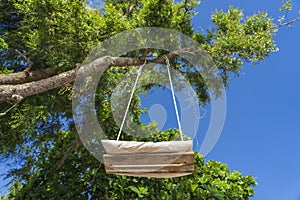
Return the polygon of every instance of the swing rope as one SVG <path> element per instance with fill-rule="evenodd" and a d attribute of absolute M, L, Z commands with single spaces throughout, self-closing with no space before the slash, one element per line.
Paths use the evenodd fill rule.
<path fill-rule="evenodd" d="M 123 120 L 121 124 L 121 127 L 120 127 L 117 139 L 118 142 L 125 122 L 126 118 L 130 105 L 131 102 L 133 97 L 134 92 L 136 88 L 136 86 L 138 82 L 140 76 L 142 72 L 142 68 L 143 68 L 146 62 L 141 66 L 140 66 L 137 72 L 136 80 L 135 81 L 130 97 L 129 102 L 128 102 L 124 117 L 123 116 Z"/>
<path fill-rule="evenodd" d="M 183 140 L 183 136 L 181 124 L 179 116 L 178 109 L 175 97 L 174 88 L 173 90 L 173 85 L 170 73 L 170 63 L 168 57 L 165 55 L 164 57 L 166 61 L 167 65 L 167 68 L 168 74 L 171 90 L 173 101 L 174 106 L 177 119 L 178 126 L 181 138 L 182 142 Z"/>
<path fill-rule="evenodd" d="M 174 106 L 179 130 L 181 139 L 183 142 L 183 134 L 179 116 L 178 109 L 175 97 L 174 88 L 173 90 L 173 85 L 170 72 L 170 63 L 168 58 L 165 54 L 163 57 L 166 61 L 167 65 L 167 69 L 171 90 L 173 101 Z M 134 92 L 136 88 L 139 78 L 142 73 L 142 70 L 146 63 L 146 60 L 145 63 L 141 66 L 139 67 L 134 85 L 128 102 L 124 117 L 123 118 L 119 131 L 117 138 L 117 141 L 119 141 L 126 118 L 127 115 L 129 110 L 130 104 L 132 100 Z"/>

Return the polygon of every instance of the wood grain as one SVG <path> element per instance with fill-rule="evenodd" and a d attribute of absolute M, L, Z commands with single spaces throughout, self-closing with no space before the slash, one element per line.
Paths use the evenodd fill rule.
<path fill-rule="evenodd" d="M 168 178 L 182 176 L 192 174 L 194 170 L 194 152 L 183 152 L 181 153 L 151 153 L 129 154 L 122 154 L 116 155 L 104 154 L 104 160 L 106 173 L 111 174 L 121 174 L 129 176 L 149 177 L 160 178 Z"/>

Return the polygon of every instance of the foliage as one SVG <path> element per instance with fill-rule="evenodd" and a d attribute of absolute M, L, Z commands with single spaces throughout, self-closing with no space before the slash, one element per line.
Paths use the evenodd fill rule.
<path fill-rule="evenodd" d="M 222 75 L 225 85 L 229 84 L 230 77 L 238 75 L 244 62 L 257 64 L 277 49 L 272 38 L 274 36 L 272 19 L 265 13 L 259 13 L 245 18 L 241 9 L 231 8 L 227 11 L 217 11 L 211 16 L 215 27 L 203 33 L 196 32 L 190 23 L 199 2 L 195 0 L 184 0 L 178 3 L 168 0 L 125 0 L 119 1 L 107 0 L 102 12 L 86 6 L 86 0 L 2 0 L 0 4 L 1 9 L 7 12 L 0 12 L 0 74 L 21 71 L 29 64 L 23 58 L 15 53 L 16 48 L 33 62 L 32 70 L 53 69 L 62 72 L 74 68 L 77 63 L 81 63 L 92 49 L 106 39 L 122 31 L 145 26 L 155 26 L 175 29 L 195 38 L 215 61 L 215 67 Z M 230 171 L 225 165 L 215 161 L 204 162 L 204 158 L 195 153 L 195 173 L 191 176 L 169 179 L 135 178 L 105 174 L 103 165 L 93 158 L 82 145 L 78 138 L 72 117 L 69 85 L 38 95 L 24 100 L 5 116 L 0 118 L 0 155 L 5 156 L 18 156 L 20 164 L 8 174 L 15 178 L 13 186 L 16 190 L 7 196 L 11 199 L 171 199 L 247 199 L 253 195 L 255 182 L 251 176 L 244 176 L 237 172 Z M 112 90 L 124 74 L 129 71 L 130 67 L 116 68 L 108 69 L 99 84 L 96 96 L 96 109 L 99 121 L 109 138 L 115 138 L 119 128 L 116 124 L 110 109 Z M 139 120 L 140 115 L 147 110 L 140 109 L 139 93 L 145 93 L 153 87 L 149 85 L 136 92 L 130 110 L 133 120 L 149 131 L 156 130 L 155 134 L 151 135 L 147 140 L 165 140 L 177 138 L 178 130 L 169 130 L 165 132 L 157 132 L 155 124 L 145 125 Z M 206 86 L 201 76 L 186 62 L 178 58 L 171 61 L 175 65 L 195 88 L 202 105 L 210 101 Z M 125 134 L 122 139 L 131 139 L 142 140 Z M 132 56 L 140 55 L 143 50 L 131 53 Z M 166 52 L 151 50 L 159 56 Z M 8 108 L 8 104 L 2 103 L 1 108 Z M 149 74 L 146 78 L 152 78 Z"/>
<path fill-rule="evenodd" d="M 273 30 L 273 23 L 271 18 L 269 18 L 266 12 L 255 14 L 244 19 L 243 11 L 232 7 L 226 12 L 222 11 L 217 11 L 212 17 L 213 22 L 218 29 L 208 30 L 208 34 L 204 36 L 196 33 L 195 37 L 200 43 L 204 43 L 203 46 L 210 54 L 214 59 L 215 63 L 215 67 L 219 69 L 223 76 L 224 82 L 226 85 L 230 75 L 238 75 L 244 61 L 256 64 L 273 52 L 278 51 L 272 39 L 274 35 Z"/>
<path fill-rule="evenodd" d="M 243 176 L 238 172 L 227 169 L 225 164 L 214 161 L 209 161 L 205 164 L 203 158 L 197 152 L 195 155 L 195 171 L 193 175 L 179 178 L 165 179 L 137 178 L 122 176 L 106 175 L 104 170 L 101 164 L 90 156 L 88 152 L 80 148 L 77 152 L 69 158 L 61 169 L 47 169 L 58 160 L 54 160 L 42 161 L 47 163 L 40 163 L 47 168 L 41 168 L 30 178 L 28 183 L 23 185 L 17 193 L 10 193 L 9 197 L 13 199 L 48 199 L 52 198 L 67 199 L 87 199 L 90 195 L 92 199 L 164 199 L 166 200 L 181 199 L 246 199 L 254 193 L 252 186 L 256 185 L 252 176 Z M 78 159 L 79 150 L 81 151 L 80 155 L 82 158 Z"/>
<path fill-rule="evenodd" d="M 286 1 L 282 0 L 281 2 L 281 6 L 282 5 L 279 9 L 280 12 L 286 12 L 292 10 L 292 4 L 290 0 L 288 1 Z"/>

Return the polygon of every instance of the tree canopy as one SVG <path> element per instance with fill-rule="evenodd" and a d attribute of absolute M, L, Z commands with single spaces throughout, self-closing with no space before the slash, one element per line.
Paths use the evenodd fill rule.
<path fill-rule="evenodd" d="M 204 158 L 195 152 L 195 171 L 193 175 L 178 178 L 166 179 L 136 178 L 117 175 L 106 175 L 102 164 L 87 151 L 78 137 L 72 116 L 72 87 L 77 67 L 97 45 L 120 32 L 141 27 L 159 27 L 177 30 L 193 38 L 210 55 L 214 62 L 213 70 L 220 72 L 225 87 L 229 84 L 231 78 L 239 75 L 243 63 L 247 62 L 255 65 L 277 50 L 273 38 L 277 28 L 266 12 L 259 12 L 245 17 L 241 9 L 230 7 L 227 11 L 219 10 L 210 16 L 215 28 L 198 33 L 191 24 L 191 20 L 196 13 L 195 9 L 201 2 L 194 0 L 185 0 L 175 3 L 170 0 L 147 0 L 128 1 L 106 0 L 102 11 L 88 7 L 85 0 L 1 0 L 0 9 L 4 11 L 0 13 L 0 101 L 1 105 L 0 154 L 4 157 L 18 156 L 19 164 L 7 174 L 14 178 L 7 198 L 16 199 L 247 199 L 254 194 L 255 179 L 251 176 L 244 176 L 239 172 L 228 169 L 225 164 L 214 161 L 204 162 Z M 134 51 L 122 56 L 110 58 L 116 61 L 108 64 L 109 68 L 99 83 L 96 95 L 96 112 L 101 126 L 109 138 L 115 138 L 119 129 L 113 117 L 110 106 L 112 93 L 122 76 L 134 67 L 142 64 L 146 58 L 160 58 L 171 53 L 162 50 L 145 48 Z M 169 58 L 174 67 L 182 73 L 194 88 L 202 106 L 210 101 L 208 88 L 199 73 L 178 54 Z M 175 138 L 178 130 L 157 131 L 155 124 L 143 125 L 139 116 L 146 111 L 141 108 L 138 93 L 147 93 L 154 85 L 142 87 L 135 95 L 133 103 L 130 108 L 131 116 L 135 122 L 150 130 L 156 130 L 155 137 L 159 140 L 169 140 Z M 124 134 L 121 139 L 141 139 Z M 156 59 L 147 59 L 150 64 Z"/>

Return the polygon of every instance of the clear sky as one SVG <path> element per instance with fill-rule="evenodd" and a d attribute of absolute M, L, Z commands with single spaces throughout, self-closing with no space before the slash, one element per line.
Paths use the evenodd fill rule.
<path fill-rule="evenodd" d="M 230 169 L 239 171 L 246 175 L 252 174 L 259 184 L 255 187 L 255 196 L 251 199 L 258 200 L 300 200 L 300 86 L 300 66 L 299 61 L 300 53 L 300 21 L 289 27 L 281 28 L 275 39 L 280 51 L 271 54 L 269 58 L 257 66 L 244 65 L 240 76 L 234 79 L 226 90 L 227 102 L 227 112 L 225 124 L 222 134 L 213 150 L 206 156 L 207 160 L 212 159 L 226 163 Z M 202 2 L 198 8 L 198 14 L 193 21 L 195 28 L 199 31 L 212 27 L 210 16 L 217 8 L 226 10 L 232 5 L 244 10 L 245 15 L 250 15 L 259 11 L 267 11 L 276 21 L 282 13 L 277 12 L 281 4 L 281 0 L 269 1 L 247 0 L 242 1 L 236 0 L 207 0 Z M 149 107 L 153 112 L 162 113 L 161 115 L 150 114 L 149 118 L 143 116 L 142 120 L 156 119 L 164 122 L 163 116 L 168 116 L 164 129 L 177 126 L 174 112 L 170 111 L 172 103 L 170 91 L 157 90 L 152 91 L 151 95 L 143 99 L 143 105 Z M 207 128 L 205 124 L 211 116 L 207 115 L 200 122 L 200 127 L 198 131 L 198 140 L 201 145 L 203 141 L 203 134 Z M 294 10 L 287 15 L 289 20 L 299 16 L 300 1 L 292 1 Z M 194 143 L 194 147 L 199 151 L 199 147 Z"/>
<path fill-rule="evenodd" d="M 300 57 L 299 49 L 300 45 L 300 22 L 292 24 L 292 28 L 284 27 L 280 29 L 275 39 L 280 51 L 273 54 L 264 62 L 254 67 L 249 65 L 244 65 L 240 76 L 232 81 L 229 87 L 226 91 L 227 99 L 227 112 L 225 124 L 222 134 L 218 142 L 212 151 L 207 155 L 206 159 L 211 159 L 220 161 L 227 164 L 230 169 L 241 171 L 245 175 L 252 174 L 256 179 L 258 184 L 255 188 L 255 196 L 251 199 L 258 200 L 264 200 L 268 199 L 277 200 L 300 200 L 300 95 L 300 65 L 298 61 Z M 210 15 L 216 9 L 222 9 L 227 10 L 230 5 L 243 9 L 246 15 L 252 14 L 258 11 L 268 11 L 270 15 L 276 19 L 282 14 L 278 12 L 281 0 L 270 0 L 266 1 L 252 0 L 246 0 L 242 1 L 238 0 L 204 0 L 198 8 L 198 15 L 194 18 L 193 23 L 197 30 L 205 29 L 211 27 Z M 300 15 L 296 13 L 300 8 L 300 0 L 293 0 L 293 10 L 288 16 L 290 20 Z M 162 102 L 144 99 L 145 105 L 153 105 Z M 154 112 L 161 109 L 157 105 L 151 109 Z M 0 173 L 3 169 L 3 165 L 0 164 Z M 152 97 L 160 95 L 153 92 Z M 173 119 L 171 124 L 177 122 Z M 0 188 L 3 183 L 0 182 Z M 199 138 L 203 137 L 199 134 Z"/>
<path fill-rule="evenodd" d="M 266 61 L 255 67 L 245 65 L 240 76 L 232 81 L 227 91 L 227 113 L 225 125 L 221 136 L 217 144 L 207 157 L 207 159 L 212 159 L 227 163 L 229 168 L 240 171 L 244 174 L 251 174 L 257 178 L 258 185 L 255 188 L 255 193 L 254 200 L 264 200 L 268 199 L 277 200 L 300 200 L 300 81 L 300 66 L 299 61 L 300 53 L 299 49 L 300 45 L 300 23 L 293 24 L 294 28 L 281 28 L 275 39 L 280 51 L 272 54 Z M 259 10 L 264 11 L 268 11 L 270 15 L 277 19 L 280 14 L 278 10 L 281 0 L 264 1 L 254 0 L 235 1 L 231 0 L 217 1 L 219 0 L 211 0 L 207 1 L 203 1 L 199 8 L 199 13 L 193 22 L 196 27 L 204 29 L 211 26 L 209 18 L 211 12 L 217 8 L 227 9 L 231 4 L 244 10 L 245 14 L 251 14 Z M 288 14 L 289 20 L 299 16 L 300 4 L 300 0 L 292 1 L 294 10 Z"/>

